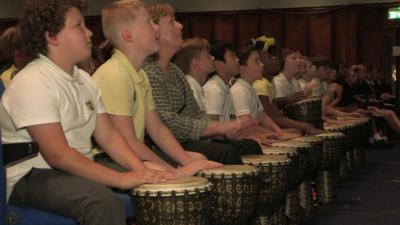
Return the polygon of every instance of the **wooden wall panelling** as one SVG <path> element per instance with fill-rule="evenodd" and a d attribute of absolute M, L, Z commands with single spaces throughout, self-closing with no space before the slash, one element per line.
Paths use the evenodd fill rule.
<path fill-rule="evenodd" d="M 336 12 L 335 18 L 335 31 L 336 31 L 334 36 L 335 40 L 335 54 L 334 61 L 337 63 L 346 63 L 346 65 L 349 65 L 357 63 L 357 16 L 354 10 L 344 9 Z"/>
<path fill-rule="evenodd" d="M 283 46 L 284 42 L 283 36 L 284 30 L 283 23 L 284 19 L 282 15 L 280 14 L 265 10 L 259 17 L 260 25 L 260 35 L 265 35 L 268 37 L 274 37 L 277 45 L 279 46 Z"/>
<path fill-rule="evenodd" d="M 187 38 L 191 37 L 191 32 L 192 34 L 191 27 L 191 16 L 187 14 L 177 14 L 177 16 L 176 20 L 180 23 L 181 23 L 183 27 L 182 32 L 182 36 L 183 38 Z"/>
<path fill-rule="evenodd" d="M 254 12 L 249 12 L 251 13 L 243 13 L 238 15 L 238 29 L 237 33 L 238 37 L 237 45 L 240 49 L 242 47 L 252 39 L 258 37 L 260 33 L 259 30 L 259 20 L 258 13 Z"/>
<path fill-rule="evenodd" d="M 322 55 L 329 56 L 331 59 L 332 55 L 332 25 L 331 27 L 332 21 L 332 16 L 329 14 L 321 14 L 319 15 L 311 15 L 309 22 L 309 56 Z"/>
<path fill-rule="evenodd" d="M 101 42 L 105 40 L 105 38 L 102 31 L 101 19 L 100 16 L 88 16 L 90 17 L 85 17 L 85 23 L 88 28 L 89 29 L 91 30 L 93 34 L 91 38 L 94 47 L 98 46 Z"/>
<path fill-rule="evenodd" d="M 234 44 L 237 44 L 236 25 L 237 21 L 236 20 L 236 16 L 232 14 L 223 14 L 219 15 L 214 16 L 214 40 L 218 40 Z"/>
<path fill-rule="evenodd" d="M 284 35 L 285 35 L 284 47 L 291 48 L 297 50 L 302 54 L 308 55 L 308 39 L 309 41 L 308 32 L 309 34 L 308 29 L 309 29 L 308 24 L 308 15 L 285 15 L 285 21 L 284 25 L 285 29 Z"/>
<path fill-rule="evenodd" d="M 212 39 L 214 35 L 213 30 L 213 15 L 211 14 L 197 14 L 191 18 L 191 37 L 196 37 L 207 38 L 205 39 L 210 40 Z"/>

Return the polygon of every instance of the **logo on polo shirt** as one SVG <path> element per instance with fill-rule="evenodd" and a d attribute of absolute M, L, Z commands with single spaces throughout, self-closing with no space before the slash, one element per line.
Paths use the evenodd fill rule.
<path fill-rule="evenodd" d="M 94 106 L 93 102 L 89 99 L 86 103 L 86 105 L 92 112 L 94 110 Z"/>

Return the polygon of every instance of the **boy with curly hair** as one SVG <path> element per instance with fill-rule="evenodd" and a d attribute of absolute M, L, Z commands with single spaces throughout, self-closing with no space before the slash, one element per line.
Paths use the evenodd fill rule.
<path fill-rule="evenodd" d="M 0 111 L 0 120 L 2 128 L 2 143 L 24 143 L 28 145 L 37 142 L 39 147 L 38 156 L 7 168 L 7 188 L 11 194 L 9 202 L 14 205 L 45 210 L 73 219 L 79 224 L 92 225 L 125 225 L 125 214 L 122 202 L 108 187 L 127 189 L 145 183 L 158 183 L 173 177 L 170 173 L 148 169 L 134 154 L 122 137 L 112 125 L 104 109 L 99 91 L 86 72 L 77 68 L 77 64 L 91 55 L 91 33 L 86 27 L 82 13 L 85 9 L 85 2 L 78 0 L 31 0 L 26 2 L 20 22 L 20 26 L 27 53 L 36 59 L 19 72 L 2 97 Z M 118 172 L 92 161 L 90 138 L 92 134 L 100 145 L 113 160 L 126 169 L 124 172 Z"/>

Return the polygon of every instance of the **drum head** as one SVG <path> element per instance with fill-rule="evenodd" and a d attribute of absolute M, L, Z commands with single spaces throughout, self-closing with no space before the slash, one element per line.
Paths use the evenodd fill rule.
<path fill-rule="evenodd" d="M 263 147 L 262 150 L 264 154 L 269 155 L 285 155 L 289 154 L 290 155 L 294 155 L 298 154 L 297 152 L 297 148 L 293 147 Z"/>
<path fill-rule="evenodd" d="M 290 140 L 289 141 L 281 142 L 277 142 L 272 144 L 273 147 L 283 147 L 300 148 L 310 148 L 312 147 L 310 143 L 306 142 L 303 142 Z"/>
<path fill-rule="evenodd" d="M 147 194 L 150 196 L 157 196 L 159 192 L 163 196 L 171 196 L 172 192 L 175 192 L 177 196 L 184 195 L 186 191 L 190 194 L 194 194 L 197 191 L 202 192 L 206 191 L 210 189 L 212 185 L 206 178 L 198 177 L 183 177 L 175 180 L 171 180 L 164 183 L 154 184 L 144 184 L 133 189 L 132 191 L 133 195 L 145 196 Z"/>
<path fill-rule="evenodd" d="M 203 170 L 198 173 L 198 174 L 206 177 L 210 177 L 212 176 L 216 177 L 220 177 L 224 174 L 224 177 L 231 177 L 234 173 L 236 177 L 240 177 L 246 174 L 247 175 L 254 174 L 258 174 L 258 170 L 256 167 L 249 165 L 224 165 L 224 166 L 216 168 Z"/>
<path fill-rule="evenodd" d="M 285 155 L 243 155 L 242 158 L 243 163 L 253 165 L 265 165 L 269 164 L 276 165 L 280 163 L 288 164 L 290 161 L 290 159 Z"/>
<path fill-rule="evenodd" d="M 292 141 L 308 142 L 310 143 L 319 142 L 322 140 L 321 137 L 315 136 L 302 136 L 304 137 L 300 137 L 292 139 Z"/>
<path fill-rule="evenodd" d="M 324 133 L 316 135 L 316 136 L 321 137 L 325 139 L 326 138 L 343 138 L 346 136 L 343 133 L 339 132 L 327 132 L 329 133 Z"/>

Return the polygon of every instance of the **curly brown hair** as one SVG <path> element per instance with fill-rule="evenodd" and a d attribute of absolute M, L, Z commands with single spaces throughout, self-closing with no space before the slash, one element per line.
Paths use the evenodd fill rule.
<path fill-rule="evenodd" d="M 82 13 L 86 12 L 87 4 L 85 0 L 27 0 L 24 6 L 22 15 L 19 22 L 21 34 L 24 45 L 24 52 L 32 57 L 37 57 L 39 53 L 46 55 L 48 51 L 47 45 L 47 41 L 45 36 L 45 32 L 48 32 L 50 36 L 56 36 L 64 27 L 66 13 L 73 7 L 77 8 Z"/>

